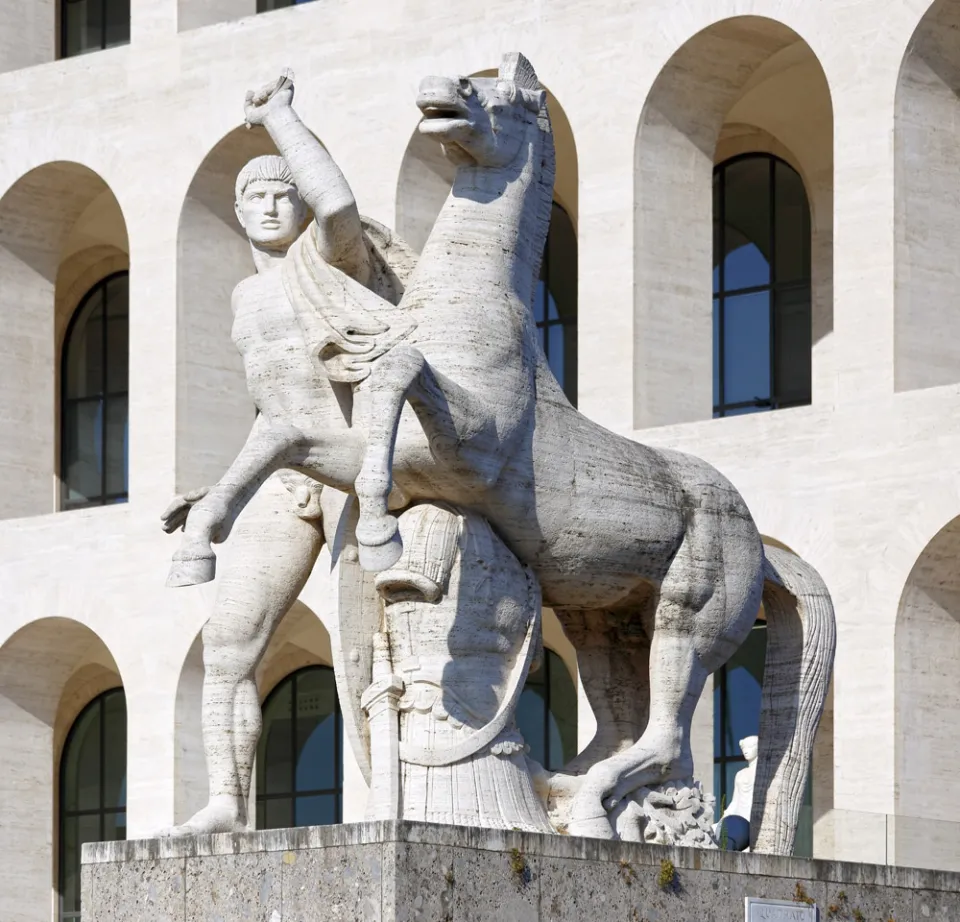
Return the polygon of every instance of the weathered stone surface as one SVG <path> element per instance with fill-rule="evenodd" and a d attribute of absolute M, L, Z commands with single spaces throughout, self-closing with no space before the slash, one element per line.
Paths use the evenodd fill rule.
<path fill-rule="evenodd" d="M 793 902 L 814 900 L 822 918 L 841 922 L 945 922 L 960 919 L 960 874 L 605 841 L 399 822 L 375 823 L 167 840 L 98 844 L 84 847 L 84 922 L 295 922 L 595 922 L 729 922 L 743 918 L 745 897 Z"/>

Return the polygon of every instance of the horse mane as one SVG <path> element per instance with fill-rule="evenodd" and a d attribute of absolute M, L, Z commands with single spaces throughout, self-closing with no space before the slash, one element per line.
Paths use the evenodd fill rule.
<path fill-rule="evenodd" d="M 518 51 L 504 54 L 498 74 L 499 78 L 513 81 L 519 89 L 543 94 L 541 104 L 537 117 L 537 122 L 540 132 L 539 154 L 541 161 L 539 173 L 540 193 L 538 200 L 538 208 L 531 243 L 533 249 L 531 259 L 533 270 L 531 294 L 531 305 L 539 279 L 541 266 L 552 214 L 553 194 L 556 169 L 555 147 L 547 104 L 547 94 L 529 60 Z"/>

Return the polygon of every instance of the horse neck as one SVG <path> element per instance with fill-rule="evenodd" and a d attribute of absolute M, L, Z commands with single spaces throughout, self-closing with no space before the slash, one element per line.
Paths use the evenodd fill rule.
<path fill-rule="evenodd" d="M 472 165 L 459 168 L 451 191 L 424 248 L 420 265 L 442 275 L 446 286 L 463 286 L 475 291 L 478 285 L 509 285 L 529 307 L 547 233 L 543 218 L 542 196 L 544 184 L 537 168 L 540 163 L 540 138 L 526 142 L 514 163 L 502 169 Z"/>

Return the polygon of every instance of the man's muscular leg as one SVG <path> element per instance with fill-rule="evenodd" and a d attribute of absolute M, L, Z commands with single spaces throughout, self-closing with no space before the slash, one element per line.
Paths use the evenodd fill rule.
<path fill-rule="evenodd" d="M 246 808 L 250 787 L 253 761 L 262 723 L 255 671 L 280 620 L 298 596 L 311 571 L 324 540 L 319 520 L 306 520 L 296 514 L 296 499 L 275 474 L 262 486 L 237 523 L 230 542 L 232 554 L 220 577 L 214 610 L 203 630 L 205 676 L 203 692 L 203 738 L 209 778 L 210 803 L 190 820 L 169 832 L 181 835 L 245 830 L 247 823 Z"/>

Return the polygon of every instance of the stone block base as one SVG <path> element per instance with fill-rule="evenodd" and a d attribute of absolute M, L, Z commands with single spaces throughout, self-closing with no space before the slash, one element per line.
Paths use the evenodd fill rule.
<path fill-rule="evenodd" d="M 400 822 L 380 822 L 180 839 L 100 843 L 83 846 L 83 922 L 555 922 L 738 922 L 744 918 L 745 897 L 816 901 L 821 919 L 837 922 L 957 922 L 960 918 L 960 874 L 621 843 Z M 774 920 L 793 918 L 788 906 L 782 915 L 762 916 Z"/>

